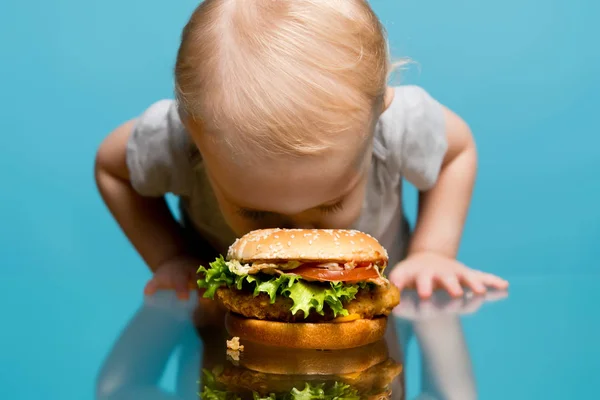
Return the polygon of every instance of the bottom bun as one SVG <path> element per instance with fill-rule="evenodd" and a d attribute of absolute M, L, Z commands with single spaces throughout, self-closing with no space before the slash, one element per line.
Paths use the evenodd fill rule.
<path fill-rule="evenodd" d="M 359 373 L 387 360 L 389 356 L 387 345 L 383 338 L 373 343 L 363 346 L 350 349 L 333 350 L 297 349 L 284 348 L 261 344 L 247 340 L 243 342 L 244 348 L 239 361 L 240 366 L 250 370 L 272 375 L 332 376 Z"/>
<path fill-rule="evenodd" d="M 226 329 L 231 336 L 236 336 L 243 340 L 266 344 L 273 346 L 301 349 L 309 349 L 330 350 L 354 348 L 376 342 L 384 336 L 387 325 L 387 317 L 380 317 L 373 319 L 361 319 L 349 322 L 337 323 L 290 323 L 251 319 L 228 312 L 225 319 Z"/>

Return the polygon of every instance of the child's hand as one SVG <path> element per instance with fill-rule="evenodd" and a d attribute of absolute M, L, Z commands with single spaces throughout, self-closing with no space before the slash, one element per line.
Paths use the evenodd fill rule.
<path fill-rule="evenodd" d="M 508 289 L 508 282 L 494 275 L 470 269 L 454 259 L 431 252 L 424 252 L 411 255 L 395 267 L 389 275 L 390 281 L 401 289 L 409 287 L 416 287 L 419 297 L 428 298 L 432 295 L 433 290 L 437 288 L 445 288 L 451 296 L 461 297 L 464 293 L 462 285 L 470 288 L 476 294 L 484 294 L 487 287 L 503 290 Z"/>
<path fill-rule="evenodd" d="M 146 285 L 143 293 L 148 296 L 152 295 L 158 290 L 163 290 L 167 289 L 175 290 L 177 297 L 183 300 L 189 299 L 190 290 L 197 288 L 196 281 L 196 272 L 201 264 L 197 259 L 186 257 L 179 257 L 163 263 L 157 270 L 152 278 Z"/>

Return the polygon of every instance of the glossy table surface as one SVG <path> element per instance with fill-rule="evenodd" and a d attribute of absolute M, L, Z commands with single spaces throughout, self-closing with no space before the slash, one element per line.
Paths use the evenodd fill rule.
<path fill-rule="evenodd" d="M 411 291 L 403 292 L 402 300 L 390 320 L 386 352 L 398 368 L 393 381 L 385 382 L 393 390 L 391 399 L 558 399 L 597 398 L 596 378 L 600 368 L 600 319 L 594 305 L 600 300 L 599 275 L 582 276 L 523 277 L 512 279 L 509 293 L 495 292 L 483 297 L 472 296 L 451 300 L 443 293 L 437 293 L 430 301 L 419 301 Z M 70 351 L 82 342 L 89 343 L 90 355 L 95 342 L 93 336 L 83 337 L 97 322 L 91 313 L 85 322 L 77 324 L 62 319 L 54 321 L 60 328 L 40 325 L 36 332 L 25 332 L 3 349 L 1 398 L 34 399 L 39 392 L 49 399 L 197 399 L 206 382 L 200 382 L 202 369 L 222 371 L 223 367 L 239 371 L 246 364 L 238 365 L 225 357 L 225 335 L 220 335 L 218 327 L 203 324 L 203 314 L 194 295 L 188 302 L 177 301 L 171 292 L 161 292 L 131 308 L 128 319 L 113 327 L 115 333 L 109 340 L 100 357 L 87 357 L 85 353 Z M 271 368 L 274 360 L 298 357 L 287 349 L 265 359 L 254 356 L 252 368 Z M 59 344 L 50 336 L 45 338 L 44 330 L 60 329 L 67 338 Z M 343 368 L 353 363 L 349 355 L 329 362 Z M 30 350 L 20 358 L 15 355 L 29 344 L 40 350 L 36 353 Z M 55 363 L 42 363 L 50 352 L 56 356 Z M 107 332 L 106 327 L 97 326 L 99 336 Z M 299 377 L 300 381 L 314 381 L 314 377 Z M 328 357 L 338 357 L 323 352 L 319 357 Z M 40 359 L 39 365 L 30 361 Z"/>
<path fill-rule="evenodd" d="M 597 399 L 600 367 L 600 273 L 596 240 L 600 235 L 600 166 L 597 112 L 600 107 L 600 53 L 598 49 L 600 2 L 591 0 L 421 1 L 371 0 L 387 29 L 393 58 L 414 61 L 394 77 L 394 83 L 417 84 L 462 116 L 473 129 L 480 154 L 478 180 L 459 258 L 470 266 L 500 275 L 511 282 L 509 297 L 500 300 L 456 302 L 450 304 L 402 302 L 404 313 L 396 318 L 406 398 L 465 398 L 474 392 L 481 399 Z M 0 173 L 1 189 L 0 226 L 0 400 L 92 400 L 97 394 L 144 399 L 195 399 L 200 367 L 200 343 L 190 321 L 192 303 L 180 304 L 163 297 L 145 301 L 140 294 L 150 274 L 107 210 L 95 186 L 92 170 L 98 144 L 117 126 L 141 113 L 156 100 L 173 97 L 173 65 L 183 26 L 200 0 L 164 1 L 0 0 L 0 72 L 3 94 L 0 98 Z M 416 210 L 416 192 L 404 194 L 407 212 Z"/>

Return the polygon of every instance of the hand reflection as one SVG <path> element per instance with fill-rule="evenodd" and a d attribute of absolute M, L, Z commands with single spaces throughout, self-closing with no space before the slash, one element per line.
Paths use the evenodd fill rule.
<path fill-rule="evenodd" d="M 147 298 L 131 319 L 115 342 L 99 372 L 96 384 L 96 399 L 129 399 L 160 400 L 167 399 L 198 400 L 198 383 L 201 367 L 211 368 L 225 359 L 225 332 L 223 326 L 222 315 L 213 302 L 199 301 L 196 295 L 192 295 L 188 301 L 180 301 L 172 291 L 161 291 Z M 177 361 L 177 367 L 175 387 L 171 391 L 161 387 L 160 382 L 169 361 L 173 356 Z"/>
<path fill-rule="evenodd" d="M 460 316 L 474 313 L 480 309 L 484 303 L 502 300 L 508 296 L 507 291 L 490 291 L 484 295 L 476 295 L 469 293 L 460 298 L 453 298 L 444 291 L 438 291 L 428 300 L 421 299 L 416 291 L 404 290 L 402 294 L 400 303 L 393 311 L 396 326 L 404 349 L 408 349 L 408 343 L 413 334 L 418 344 L 421 361 L 421 386 L 418 398 L 442 400 L 471 400 L 477 398 L 476 386 L 467 344 L 460 321 Z"/>
<path fill-rule="evenodd" d="M 410 320 L 418 320 L 436 318 L 443 316 L 454 315 L 466 315 L 474 313 L 486 302 L 493 302 L 501 300 L 508 296 L 508 292 L 495 290 L 489 291 L 483 295 L 476 295 L 471 292 L 467 292 L 464 296 L 458 298 L 454 298 L 444 291 L 438 291 L 429 299 L 425 300 L 420 298 L 417 292 L 413 290 L 402 291 L 400 304 L 393 311 L 393 315 L 400 318 Z"/>

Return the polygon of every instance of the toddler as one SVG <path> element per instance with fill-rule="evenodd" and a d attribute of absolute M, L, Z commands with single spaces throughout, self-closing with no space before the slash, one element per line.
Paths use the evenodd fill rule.
<path fill-rule="evenodd" d="M 452 296 L 461 296 L 465 286 L 480 294 L 490 287 L 506 289 L 507 282 L 493 275 L 470 269 L 455 260 L 476 174 L 476 146 L 466 122 L 416 86 L 387 87 L 391 67 L 384 29 L 366 0 L 205 0 L 195 11 L 183 32 L 175 66 L 175 100 L 162 100 L 150 106 L 141 116 L 123 124 L 105 139 L 97 153 L 95 173 L 98 189 L 115 219 L 154 274 L 144 290 L 149 295 L 160 289 L 174 289 L 180 297 L 187 298 L 198 268 L 250 230 L 269 227 L 330 228 L 351 228 L 370 233 L 390 252 L 389 279 L 400 288 L 415 287 L 422 297 L 429 297 L 436 288 L 446 289 Z M 420 193 L 417 224 L 411 231 L 402 211 L 402 179 L 414 184 Z M 171 192 L 180 199 L 181 220 L 174 219 L 163 196 Z"/>

